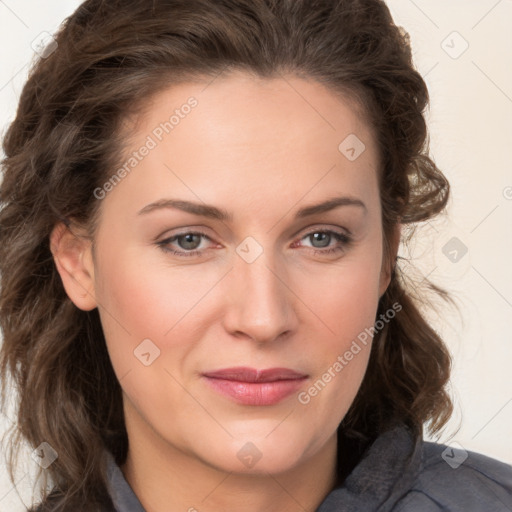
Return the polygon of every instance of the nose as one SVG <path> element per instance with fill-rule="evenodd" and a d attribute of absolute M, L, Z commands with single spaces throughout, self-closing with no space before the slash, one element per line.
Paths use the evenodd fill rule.
<path fill-rule="evenodd" d="M 251 263 L 246 262 L 243 258 L 236 256 L 233 269 L 227 277 L 225 284 L 228 288 L 226 310 L 224 318 L 224 326 L 227 331 L 236 337 L 249 339 L 259 343 L 271 342 L 294 331 L 297 325 L 297 317 L 294 307 L 293 294 L 286 282 L 286 273 L 281 267 L 279 271 L 264 251 L 260 257 Z"/>

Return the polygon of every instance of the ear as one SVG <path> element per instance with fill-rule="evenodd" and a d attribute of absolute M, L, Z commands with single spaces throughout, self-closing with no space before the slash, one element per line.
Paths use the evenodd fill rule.
<path fill-rule="evenodd" d="M 391 238 L 389 241 L 389 259 L 383 258 L 383 264 L 381 270 L 379 289 L 379 299 L 385 293 L 391 281 L 391 276 L 395 263 L 401 238 L 401 232 L 402 224 L 397 221 Z"/>
<path fill-rule="evenodd" d="M 94 284 L 94 266 L 92 256 L 92 244 L 83 231 L 77 230 L 76 234 L 61 221 L 53 229 L 50 236 L 50 247 L 56 267 L 60 275 L 66 292 L 70 299 L 78 308 L 86 311 L 94 309 L 97 305 L 95 297 Z"/>

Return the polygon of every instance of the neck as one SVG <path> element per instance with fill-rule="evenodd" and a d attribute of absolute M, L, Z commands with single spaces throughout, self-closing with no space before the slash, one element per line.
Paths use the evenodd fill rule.
<path fill-rule="evenodd" d="M 162 512 L 172 510 L 179 510 L 191 512 L 234 510 L 243 510 L 249 512 L 302 512 L 306 510 L 316 510 L 335 485 L 336 479 L 336 460 L 337 440 L 335 434 L 315 455 L 287 471 L 275 474 L 254 474 L 227 472 L 208 464 L 191 454 L 169 446 L 163 451 L 155 444 L 143 447 L 136 444 L 130 447 L 125 464 L 121 466 L 122 472 L 144 508 L 148 512 Z"/>

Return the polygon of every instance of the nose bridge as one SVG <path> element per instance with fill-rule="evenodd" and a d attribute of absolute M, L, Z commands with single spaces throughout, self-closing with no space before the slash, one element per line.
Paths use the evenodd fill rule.
<path fill-rule="evenodd" d="M 245 246 L 243 242 L 237 249 L 233 270 L 230 277 L 230 294 L 231 300 L 226 317 L 227 329 L 233 333 L 242 333 L 259 342 L 271 341 L 285 332 L 294 328 L 293 319 L 293 308 L 289 291 L 283 282 L 285 277 L 278 274 L 271 249 L 264 251 L 249 240 Z"/>

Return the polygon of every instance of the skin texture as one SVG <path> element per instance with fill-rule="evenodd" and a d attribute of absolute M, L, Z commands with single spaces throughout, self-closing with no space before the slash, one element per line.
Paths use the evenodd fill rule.
<path fill-rule="evenodd" d="M 358 334 L 374 324 L 379 299 L 389 284 L 390 267 L 383 259 L 381 212 L 377 175 L 378 157 L 373 135 L 354 105 L 317 83 L 299 78 L 258 79 L 240 72 L 219 77 L 210 83 L 185 83 L 173 86 L 148 102 L 145 115 L 131 124 L 128 153 L 141 147 L 156 127 L 192 96 L 199 102 L 102 201 L 93 253 L 90 240 L 57 224 L 51 236 L 52 253 L 68 294 L 78 308 L 89 310 L 98 307 L 113 367 L 122 387 L 130 449 L 123 473 L 148 512 L 171 510 L 223 510 L 276 511 L 315 510 L 331 489 L 335 479 L 336 430 L 358 391 L 367 366 L 370 342 L 305 405 L 293 394 L 274 405 L 242 405 L 210 388 L 200 373 L 235 366 L 262 368 L 286 367 L 308 375 L 300 390 L 307 390 L 348 350 Z M 171 198 L 208 204 L 227 210 L 234 219 L 221 221 L 169 208 L 159 208 L 143 214 L 137 212 L 153 202 Z M 366 208 L 350 205 L 294 220 L 296 210 L 339 196 L 359 198 Z M 367 149 L 352 162 L 337 148 L 349 134 L 356 134 Z M 157 347 L 160 355 L 146 367 L 133 353 L 145 338 Z M 158 242 L 200 229 L 207 236 L 167 241 L 166 248 L 184 252 L 199 249 L 202 254 L 181 257 L 165 251 Z M 328 230 L 353 235 L 349 244 L 313 235 Z M 237 454 L 244 448 L 258 460 L 250 468 Z M 239 248 L 263 252 L 250 264 Z M 326 250 L 338 247 L 342 249 L 327 255 Z M 255 239 L 248 245 L 241 244 L 248 237 Z"/>

